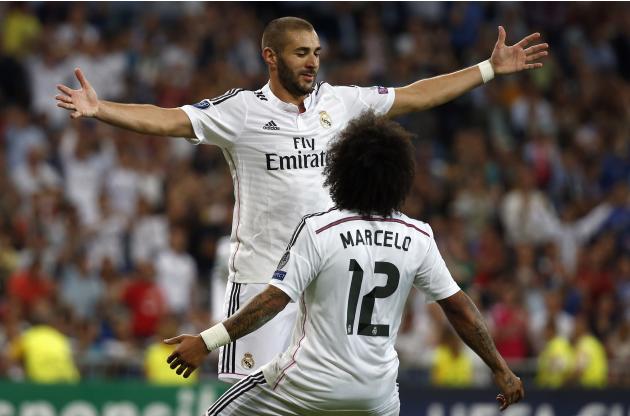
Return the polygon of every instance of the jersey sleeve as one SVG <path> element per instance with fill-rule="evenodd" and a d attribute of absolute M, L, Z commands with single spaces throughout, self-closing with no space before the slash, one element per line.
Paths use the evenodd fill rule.
<path fill-rule="evenodd" d="M 286 251 L 280 261 L 269 283 L 283 291 L 295 302 L 318 274 L 321 259 L 314 240 L 313 235 L 304 219 L 303 219 L 296 229 Z"/>
<path fill-rule="evenodd" d="M 231 90 L 220 96 L 213 99 L 205 99 L 196 104 L 179 107 L 188 115 L 196 137 L 192 138 L 187 138 L 187 140 L 194 144 L 214 144 L 221 147 L 227 147 L 235 143 L 244 127 L 247 116 L 247 108 L 245 104 L 244 95 L 240 89 L 235 90 Z"/>
<path fill-rule="evenodd" d="M 343 101 L 348 115 L 348 119 L 353 119 L 365 111 L 370 110 L 374 111 L 378 115 L 382 115 L 387 113 L 393 105 L 395 97 L 395 89 L 381 86 L 368 87 L 348 86 L 335 86 L 334 89 L 337 96 Z"/>
<path fill-rule="evenodd" d="M 436 244 L 435 239 L 431 236 L 428 249 L 420 266 L 414 280 L 414 286 L 424 292 L 428 302 L 432 302 L 443 299 L 453 295 L 461 289 L 452 277 L 442 257 Z"/>

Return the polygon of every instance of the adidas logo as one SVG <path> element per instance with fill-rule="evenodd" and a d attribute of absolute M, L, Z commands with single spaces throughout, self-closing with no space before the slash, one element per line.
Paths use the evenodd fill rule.
<path fill-rule="evenodd" d="M 263 129 L 268 130 L 280 130 L 280 129 L 273 120 L 271 120 L 263 126 Z"/>
<path fill-rule="evenodd" d="M 257 91 L 254 93 L 256 97 L 263 101 L 268 101 L 268 100 L 262 91 Z"/>

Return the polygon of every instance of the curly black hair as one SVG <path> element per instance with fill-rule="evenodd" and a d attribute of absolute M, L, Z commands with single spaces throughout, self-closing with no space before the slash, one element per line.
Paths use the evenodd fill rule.
<path fill-rule="evenodd" d="M 331 145 L 327 153 L 327 165 L 324 170 L 325 185 L 329 186 L 331 196 L 337 208 L 358 212 L 361 215 L 369 216 L 373 215 L 390 216 L 401 207 L 411 186 L 415 170 L 414 149 L 411 141 L 412 135 L 399 124 L 383 116 L 376 116 L 372 111 L 364 113 L 350 123 Z"/>

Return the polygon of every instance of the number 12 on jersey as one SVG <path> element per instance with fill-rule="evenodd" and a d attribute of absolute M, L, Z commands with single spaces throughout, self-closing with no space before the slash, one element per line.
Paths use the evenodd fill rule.
<path fill-rule="evenodd" d="M 359 315 L 359 322 L 357 328 L 357 334 L 365 336 L 389 336 L 389 325 L 379 324 L 373 324 L 371 322 L 376 298 L 386 298 L 393 294 L 398 287 L 400 275 L 397 267 L 388 262 L 375 262 L 374 270 L 374 274 L 383 274 L 387 276 L 387 280 L 385 286 L 378 286 L 368 293 L 364 295 L 361 304 Z M 363 270 L 355 259 L 350 259 L 349 271 L 353 272 L 351 282 L 348 298 L 348 303 L 346 324 L 347 334 L 351 335 L 353 334 L 356 312 L 364 274 Z"/>

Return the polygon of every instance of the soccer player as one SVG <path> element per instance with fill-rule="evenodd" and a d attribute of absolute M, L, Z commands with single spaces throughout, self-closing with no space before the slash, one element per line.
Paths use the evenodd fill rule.
<path fill-rule="evenodd" d="M 320 42 L 312 24 L 299 18 L 285 17 L 269 22 L 262 36 L 262 56 L 269 70 L 269 83 L 256 91 L 233 89 L 218 97 L 178 108 L 160 108 L 152 105 L 122 104 L 100 100 L 80 69 L 74 70 L 82 88 L 75 90 L 60 84 L 57 105 L 70 111 L 71 118 L 92 117 L 113 125 L 146 134 L 189 138 L 194 143 L 214 144 L 222 149 L 234 181 L 235 205 L 232 227 L 228 285 L 225 298 L 225 315 L 230 316 L 251 298 L 265 289 L 268 277 L 274 272 L 276 263 L 292 233 L 292 226 L 307 212 L 320 211 L 330 207 L 330 198 L 323 186 L 322 172 L 326 163 L 326 151 L 329 141 L 353 119 L 368 108 L 391 117 L 440 105 L 493 78 L 494 74 L 505 74 L 543 66 L 538 60 L 546 54 L 547 44 L 528 45 L 541 37 L 535 32 L 511 47 L 505 44 L 506 32 L 499 26 L 499 37 L 489 60 L 457 72 L 419 81 L 401 88 L 332 86 L 324 82 L 316 82 L 320 61 Z M 292 304 L 264 328 L 223 347 L 219 359 L 219 378 L 226 381 L 244 377 L 287 348 L 296 310 Z"/>
<path fill-rule="evenodd" d="M 178 374 L 189 376 L 211 350 L 227 344 L 264 325 L 291 302 L 300 304 L 290 347 L 252 375 L 232 386 L 209 410 L 207 415 L 314 415 L 337 414 L 394 415 L 399 414 L 399 400 L 396 384 L 398 361 L 394 346 L 406 300 L 412 287 L 422 290 L 429 300 L 437 301 L 458 334 L 488 365 L 501 392 L 497 398 L 502 409 L 521 399 L 524 393 L 520 379 L 514 375 L 496 349 L 481 315 L 474 304 L 453 280 L 438 250 L 431 227 L 427 224 L 410 218 L 399 212 L 412 183 L 414 172 L 414 154 L 409 134 L 397 123 L 369 112 L 351 122 L 328 151 L 329 163 L 323 172 L 336 208 L 304 216 L 295 230 L 267 288 L 231 317 L 198 335 L 183 335 L 164 341 L 170 344 L 180 343 L 168 361 Z"/>

